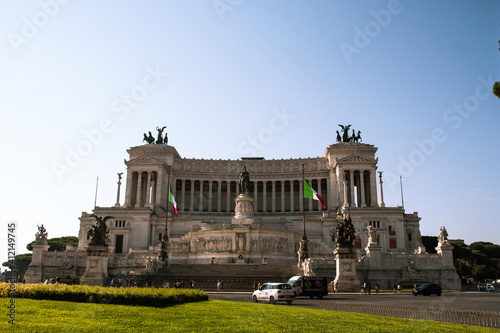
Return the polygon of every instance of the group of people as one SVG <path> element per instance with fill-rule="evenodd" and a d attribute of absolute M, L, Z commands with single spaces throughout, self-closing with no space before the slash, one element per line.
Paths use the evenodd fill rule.
<path fill-rule="evenodd" d="M 254 291 L 260 289 L 261 285 L 261 282 L 259 281 L 253 281 L 253 289 Z"/>
<path fill-rule="evenodd" d="M 393 284 L 393 293 L 396 294 L 396 293 L 401 294 L 402 289 L 401 284 L 397 283 L 399 284 Z"/>
<path fill-rule="evenodd" d="M 218 280 L 217 283 L 217 292 L 222 292 L 223 290 L 223 282 L 222 280 Z"/>
<path fill-rule="evenodd" d="M 370 282 L 365 280 L 361 288 L 361 293 L 364 294 L 371 294 L 371 288 L 372 290 L 371 284 Z M 376 283 L 375 286 L 375 293 L 378 294 L 380 290 L 380 287 L 378 283 Z"/>

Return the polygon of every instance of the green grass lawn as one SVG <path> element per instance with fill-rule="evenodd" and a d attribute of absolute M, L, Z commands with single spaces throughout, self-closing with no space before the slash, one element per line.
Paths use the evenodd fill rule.
<path fill-rule="evenodd" d="M 1 317 L 0 332 L 162 332 L 335 332 L 465 332 L 485 332 L 494 330 L 479 327 L 421 320 L 407 319 L 310 309 L 284 305 L 278 305 L 230 302 L 226 301 L 208 301 L 182 304 L 163 308 L 87 303 L 22 299 L 16 299 L 16 325 L 9 324 L 7 316 L 10 298 L 0 298 Z"/>

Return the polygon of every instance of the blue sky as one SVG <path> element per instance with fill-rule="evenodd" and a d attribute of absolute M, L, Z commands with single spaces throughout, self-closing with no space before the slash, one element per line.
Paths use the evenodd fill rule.
<path fill-rule="evenodd" d="M 0 243 L 7 244 L 7 222 L 17 221 L 18 253 L 25 253 L 25 245 L 34 239 L 37 223 L 45 225 L 50 237 L 77 235 L 81 212 L 93 209 L 96 180 L 99 176 L 98 206 L 112 206 L 116 200 L 116 172 L 125 172 L 126 148 L 142 144 L 142 134 L 166 124 L 170 142 L 183 157 L 235 159 L 252 154 L 270 159 L 322 156 L 327 146 L 335 142 L 336 124 L 349 124 L 362 132 L 363 142 L 378 146 L 379 170 L 384 171 L 384 198 L 387 206 L 401 205 L 399 175 L 403 176 L 405 208 L 408 212 L 419 211 L 422 235 L 438 235 L 440 226 L 445 225 L 451 238 L 462 238 L 468 243 L 481 240 L 499 243 L 497 205 L 500 199 L 498 170 L 499 112 L 500 100 L 491 94 L 492 82 L 500 80 L 499 23 L 500 3 L 496 1 L 253 1 L 243 0 L 197 1 L 0 1 L 0 140 L 2 147 L 0 206 L 1 217 Z M 5 246 L 0 253 L 2 262 L 7 256 Z"/>

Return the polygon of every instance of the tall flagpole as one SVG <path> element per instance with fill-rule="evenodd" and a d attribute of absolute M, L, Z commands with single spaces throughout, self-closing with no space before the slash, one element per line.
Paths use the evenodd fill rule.
<path fill-rule="evenodd" d="M 400 183 L 401 193 L 402 207 L 404 210 L 404 205 L 403 190 L 402 177 L 400 174 Z"/>
<path fill-rule="evenodd" d="M 298 250 L 299 260 L 298 265 L 299 267 L 303 267 L 303 262 L 304 264 L 305 259 L 309 258 L 309 256 L 307 244 L 308 242 L 306 234 L 305 223 L 305 211 L 304 184 L 305 186 L 304 181 L 305 177 L 304 172 L 304 164 L 302 164 L 302 198 L 302 213 L 303 227 L 301 240 L 299 244 L 299 252 Z"/>
<path fill-rule="evenodd" d="M 98 189 L 98 179 L 99 179 L 97 176 L 96 187 L 95 197 L 94 206 L 94 211 L 96 208 L 96 204 Z"/>
<path fill-rule="evenodd" d="M 168 257 L 168 253 L 167 251 L 168 247 L 167 243 L 169 238 L 168 237 L 168 213 L 170 190 L 170 166 L 167 165 L 168 169 L 167 178 L 168 193 L 167 197 L 167 201 L 165 207 L 165 229 L 161 242 L 161 247 L 160 254 L 159 258 L 163 261 L 163 266 L 165 269 L 165 265 L 169 266 Z"/>
<path fill-rule="evenodd" d="M 168 188 L 167 191 L 168 191 L 166 207 L 166 217 L 165 224 L 166 222 L 165 229 L 165 236 L 168 241 L 168 233 L 167 235 L 168 229 L 168 214 L 170 202 L 171 189 L 170 188 L 170 166 L 167 165 L 168 169 L 167 178 L 167 184 Z"/>
<path fill-rule="evenodd" d="M 302 184 L 303 182 L 302 191 L 302 213 L 303 227 L 302 238 L 307 240 L 305 226 L 305 197 L 304 193 L 305 189 L 304 179 L 305 181 L 304 164 L 301 165 L 302 169 Z"/>

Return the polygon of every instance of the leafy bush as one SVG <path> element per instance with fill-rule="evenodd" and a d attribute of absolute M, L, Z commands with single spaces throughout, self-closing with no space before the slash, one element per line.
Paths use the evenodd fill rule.
<path fill-rule="evenodd" d="M 98 303 L 163 307 L 178 304 L 208 300 L 208 295 L 201 290 L 191 289 L 135 288 L 120 288 L 78 285 L 40 284 L 17 284 L 14 297 L 19 298 L 28 298 L 42 300 L 55 300 L 77 302 L 87 302 Z M 0 297 L 7 297 L 9 292 L 10 284 L 4 283 L 0 283 Z"/>

